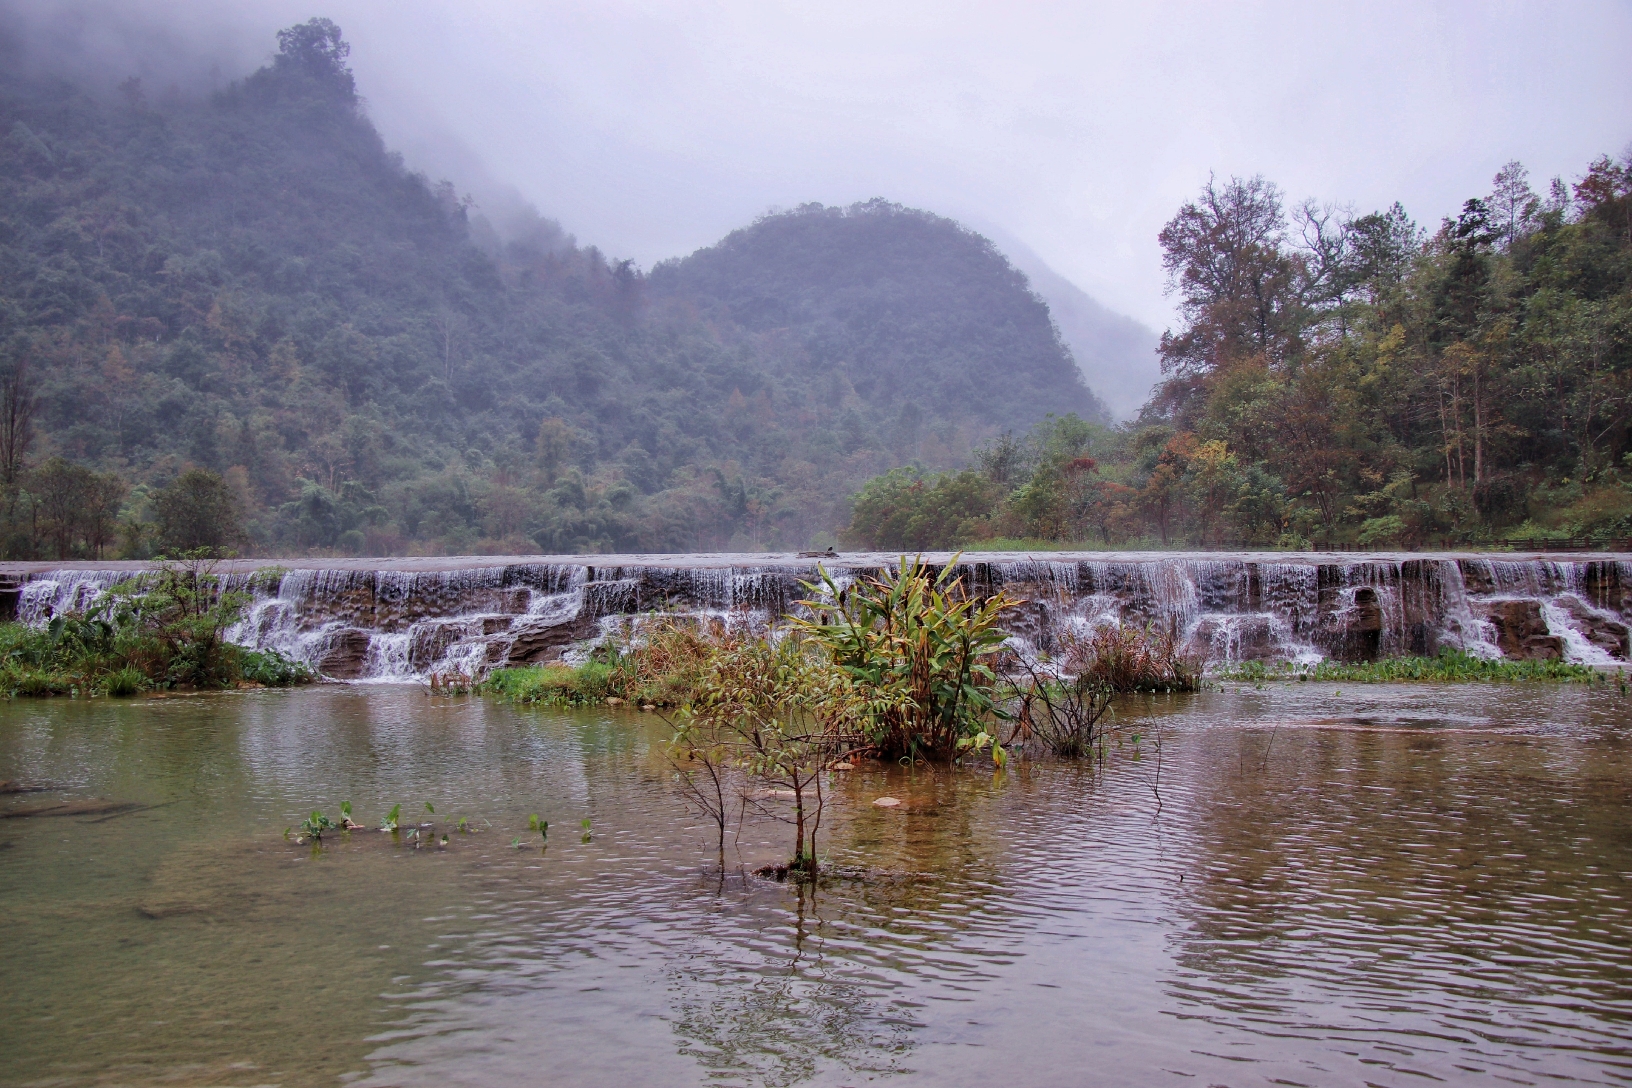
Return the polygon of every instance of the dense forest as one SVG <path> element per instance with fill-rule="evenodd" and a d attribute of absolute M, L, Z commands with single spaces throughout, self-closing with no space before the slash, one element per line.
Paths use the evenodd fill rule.
<path fill-rule="evenodd" d="M 965 464 L 975 448 L 1056 412 L 1106 422 L 1042 302 L 990 242 L 944 218 L 883 202 L 775 213 L 695 254 L 643 271 L 575 242 L 544 218 L 500 236 L 454 185 L 413 174 L 384 145 L 363 111 L 338 27 L 320 18 L 281 32 L 271 64 L 199 101 L 126 81 L 111 100 L 0 62 L 0 548 L 10 557 L 136 556 L 200 545 L 282 554 L 650 551 L 824 544 L 849 518 L 849 495 L 869 477 L 903 462 L 931 471 Z"/>
<path fill-rule="evenodd" d="M 1398 206 L 1364 215 L 1308 201 L 1289 209 L 1279 189 L 1261 177 L 1212 181 L 1168 222 L 1159 239 L 1182 322 L 1160 341 L 1164 380 L 1137 421 L 1113 430 L 1066 415 L 985 443 L 964 471 L 937 473 L 911 463 L 868 481 L 857 497 L 848 536 L 856 544 L 894 548 L 1010 541 L 1306 547 L 1316 542 L 1405 547 L 1577 538 L 1620 543 L 1632 533 L 1632 160 L 1595 160 L 1572 183 L 1558 178 L 1537 194 L 1521 164 L 1509 163 L 1494 178 L 1493 187 L 1429 233 Z"/>

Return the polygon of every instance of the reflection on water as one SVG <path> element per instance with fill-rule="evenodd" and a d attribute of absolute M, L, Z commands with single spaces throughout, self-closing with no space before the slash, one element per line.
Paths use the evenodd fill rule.
<path fill-rule="evenodd" d="M 0 819 L 0 905 L 4 910 L 0 1084 L 14 1085 L 413 1085 L 610 1084 L 833 1085 L 915 1081 L 950 1085 L 1209 1084 L 1624 1083 L 1632 1079 L 1632 778 L 1622 697 L 1577 687 L 1365 688 L 1307 684 L 1127 702 L 1123 719 L 1148 719 L 1139 753 L 1115 750 L 1103 768 L 1023 761 L 1002 776 L 983 771 L 860 771 L 837 782 L 840 816 L 823 847 L 839 876 L 812 893 L 743 875 L 786 851 L 785 827 L 750 823 L 724 874 L 711 866 L 709 830 L 674 800 L 652 717 L 535 712 L 389 687 L 110 702 L 0 704 L 0 779 L 52 784 L 52 793 L 0 796 L 0 815 L 62 799 L 102 798 L 146 807 L 105 814 Z M 420 849 L 369 830 L 298 848 L 280 834 L 318 806 L 333 814 L 344 798 L 369 822 L 397 803 L 426 821 L 468 817 L 479 832 Z M 546 851 L 523 829 L 535 810 L 558 830 Z M 905 803 L 888 810 L 867 803 L 886 791 Z"/>

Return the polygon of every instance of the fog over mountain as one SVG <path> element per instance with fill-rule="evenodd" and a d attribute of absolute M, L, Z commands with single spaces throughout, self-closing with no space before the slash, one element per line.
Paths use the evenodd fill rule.
<path fill-rule="evenodd" d="M 407 169 L 369 120 L 339 27 L 318 18 L 280 31 L 274 61 L 211 92 L 66 77 L 84 69 L 15 64 L 0 77 L 0 384 L 29 406 L 31 443 L 10 443 L 4 476 L 15 496 L 2 545 L 15 554 L 104 550 L 116 520 L 134 534 L 123 550 L 140 553 L 157 492 L 203 471 L 245 516 L 244 543 L 273 551 L 652 551 L 800 546 L 844 526 L 850 493 L 872 474 L 906 462 L 937 470 L 966 463 L 977 446 L 1055 415 L 1108 423 L 1044 304 L 992 242 L 943 216 L 878 199 L 835 208 L 813 203 L 759 218 L 712 245 L 642 270 L 572 236 L 519 199 L 480 211 L 454 185 Z M 71 513 L 94 491 L 95 521 L 64 514 L 60 533 L 41 535 L 33 495 Z"/>
<path fill-rule="evenodd" d="M 1632 71 L 1621 54 L 1632 35 L 1632 7 L 1609 0 L 1561 5 L 1396 2 L 1314 6 L 1280 1 L 1229 7 L 1206 3 L 1033 5 L 967 3 L 654 5 L 616 0 L 586 6 L 479 1 L 391 5 L 362 0 L 248 0 L 228 5 L 170 0 L 6 0 L 33 44 L 110 86 L 135 73 L 152 89 L 218 85 L 266 62 L 273 31 L 320 14 L 336 20 L 357 48 L 352 62 L 381 135 L 419 171 L 455 180 L 489 210 L 506 185 L 579 237 L 645 266 L 710 244 L 768 209 L 817 201 L 838 207 L 880 196 L 971 223 L 998 225 L 1101 304 L 1161 331 L 1173 322 L 1155 234 L 1210 173 L 1273 176 L 1295 200 L 1311 194 L 1366 211 L 1400 201 L 1422 223 L 1456 212 L 1469 184 L 1517 158 L 1544 180 L 1627 144 Z"/>
<path fill-rule="evenodd" d="M 1088 383 L 1117 420 L 1131 419 L 1148 399 L 1161 376 L 1157 347 L 1159 335 L 1141 323 L 1106 307 L 1056 271 L 1025 244 L 992 227 L 982 229 L 1017 267 L 1028 276 L 1032 290 L 1047 302 L 1054 321 Z"/>

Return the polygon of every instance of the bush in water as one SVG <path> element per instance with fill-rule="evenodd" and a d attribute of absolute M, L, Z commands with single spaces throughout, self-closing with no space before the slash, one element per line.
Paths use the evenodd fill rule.
<path fill-rule="evenodd" d="M 860 579 L 841 589 L 821 567 L 819 584 L 806 584 L 814 598 L 801 602 L 813 616 L 793 621 L 797 629 L 825 651 L 868 701 L 866 735 L 882 756 L 891 759 L 953 760 L 966 750 L 983 748 L 992 739 L 985 729 L 996 709 L 993 699 L 996 679 L 993 663 L 1007 636 L 997 625 L 1002 613 L 1016 604 L 1000 593 L 984 599 L 973 597 L 952 575 L 958 563 L 955 555 L 937 574 L 919 558 L 903 558 L 897 571 Z"/>

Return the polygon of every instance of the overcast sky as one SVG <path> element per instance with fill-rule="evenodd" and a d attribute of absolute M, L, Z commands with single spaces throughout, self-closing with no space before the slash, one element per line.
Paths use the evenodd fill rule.
<path fill-rule="evenodd" d="M 337 20 L 353 45 L 352 65 L 375 122 L 412 164 L 481 194 L 480 170 L 516 189 L 581 240 L 645 265 L 704 246 L 769 209 L 816 201 L 834 205 L 881 196 L 1008 232 L 1098 299 L 1159 329 L 1170 322 L 1155 233 L 1209 175 L 1264 173 L 1296 200 L 1309 195 L 1370 210 L 1398 200 L 1427 226 L 1486 188 L 1505 160 L 1526 162 L 1541 187 L 1554 173 L 1573 178 L 1599 153 L 1620 154 L 1632 139 L 1632 3 L 976 3 L 555 3 L 256 0 L 208 4 L 128 0 L 87 19 L 63 21 L 68 4 L 29 3 L 35 24 L 69 25 L 135 71 L 136 55 L 167 36 L 236 77 L 268 57 L 276 28 L 320 14 Z"/>

